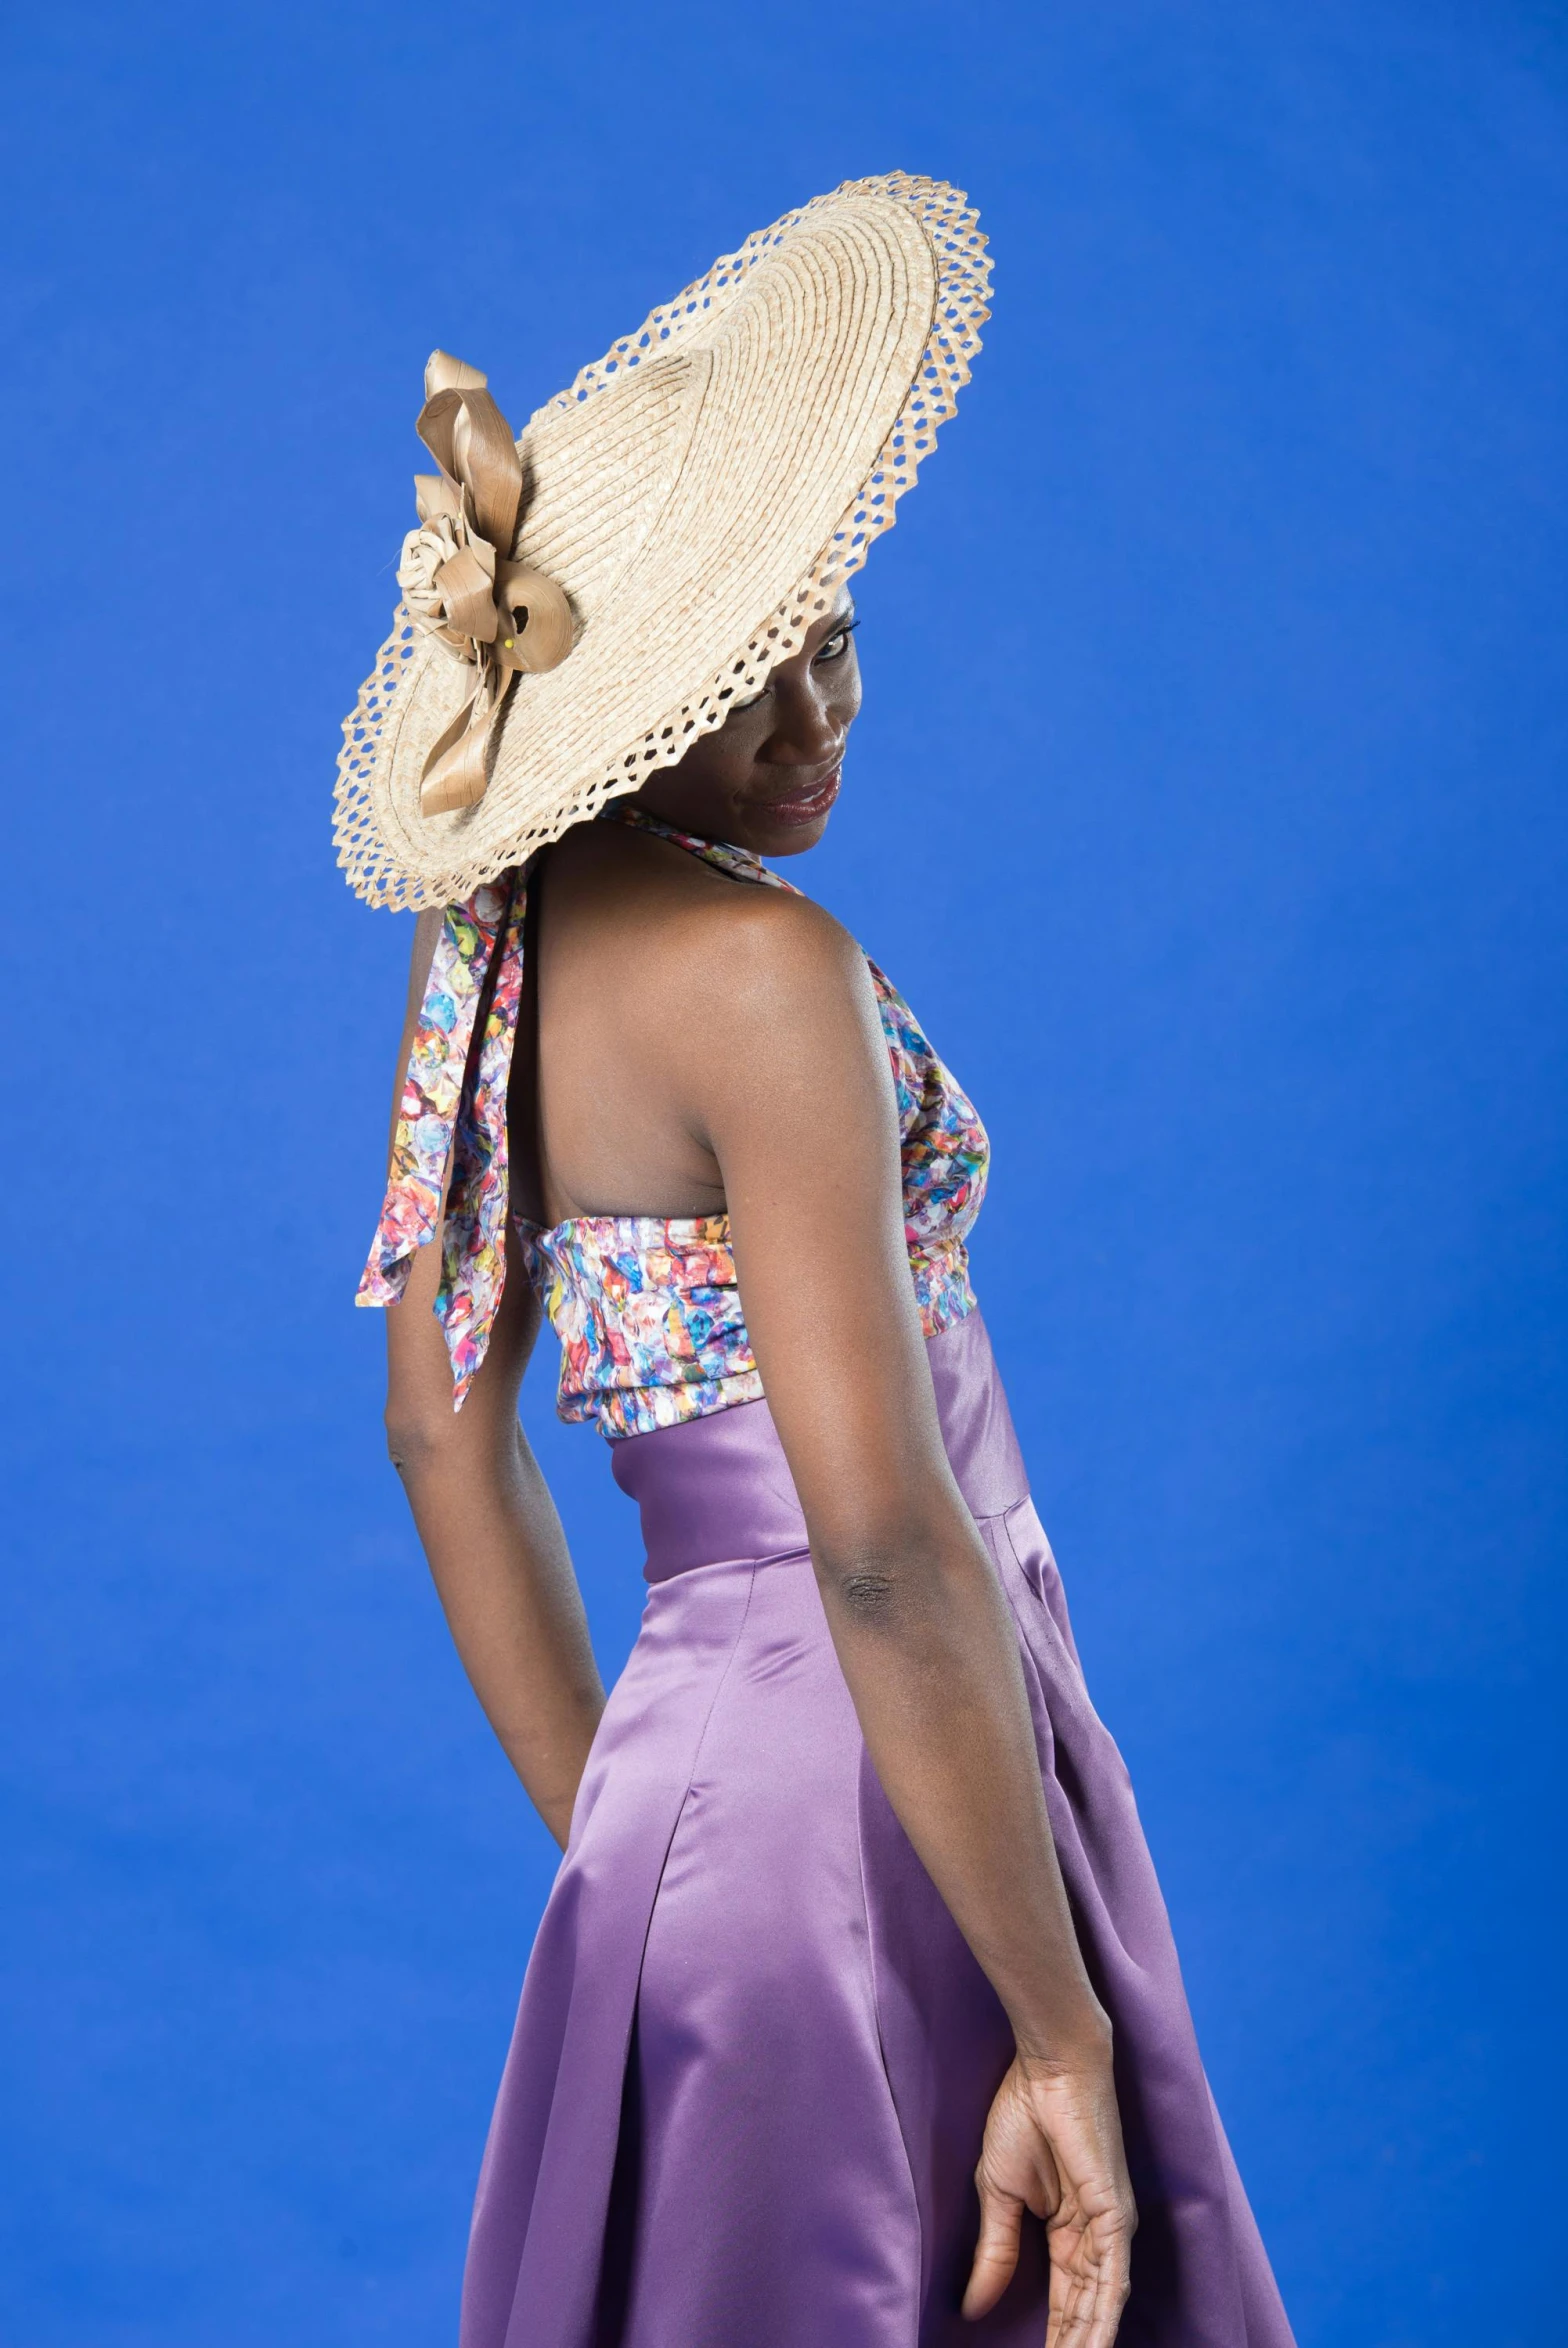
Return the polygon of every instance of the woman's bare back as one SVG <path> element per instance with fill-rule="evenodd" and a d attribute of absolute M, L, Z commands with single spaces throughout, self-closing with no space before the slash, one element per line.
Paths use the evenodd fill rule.
<path fill-rule="evenodd" d="M 746 1020 L 738 999 L 774 982 L 780 963 L 827 960 L 841 970 L 853 944 L 827 913 L 799 896 L 740 883 L 655 836 L 613 823 L 579 825 L 540 858 L 533 881 L 524 1014 L 512 1087 L 510 1144 L 518 1206 L 548 1226 L 582 1215 L 696 1216 L 724 1211 L 724 1185 L 708 1128 L 709 1064 L 715 1052 L 735 1052 Z M 846 993 L 841 1016 L 848 1025 L 862 1025 L 865 1009 Z"/>

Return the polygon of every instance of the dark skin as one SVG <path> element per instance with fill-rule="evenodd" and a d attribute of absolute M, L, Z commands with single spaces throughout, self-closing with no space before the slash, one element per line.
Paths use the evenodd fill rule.
<path fill-rule="evenodd" d="M 729 1215 L 749 1334 L 805 1516 L 824 1612 L 863 1734 L 886 1795 L 1008 2013 L 1018 2049 L 989 2116 L 977 2174 L 982 2226 L 964 2312 L 988 2312 L 1013 2274 L 1024 2210 L 1046 2221 L 1051 2260 L 1050 2348 L 1111 2348 L 1126 2297 L 1134 2213 L 1112 2080 L 1110 2026 L 1085 1974 L 1051 1837 L 1014 1629 L 989 1557 L 948 1468 L 905 1248 L 896 1104 L 877 1007 L 859 948 L 808 899 L 735 883 L 654 835 L 586 823 L 550 851 L 539 879 L 538 1065 L 521 1053 L 511 1101 L 514 1177 L 523 1211 L 551 1225 L 579 1214 Z M 432 1314 L 439 1248 L 417 1259 L 403 1306 L 389 1313 L 389 1435 L 453 1634 L 481 1702 L 530 1795 L 561 1845 L 604 1699 L 561 1526 L 517 1419 L 517 1391 L 537 1331 L 538 1307 L 514 1258 L 489 1354 L 462 1412 L 454 1416 L 445 1347 Z M 678 828 L 777 858 L 810 849 L 825 831 L 862 686 L 845 595 L 755 696 L 643 789 L 641 803 Z M 439 924 L 422 916 L 413 956 L 409 1021 L 418 1007 Z M 812 1198 L 812 1248 L 800 1247 L 798 1203 Z"/>

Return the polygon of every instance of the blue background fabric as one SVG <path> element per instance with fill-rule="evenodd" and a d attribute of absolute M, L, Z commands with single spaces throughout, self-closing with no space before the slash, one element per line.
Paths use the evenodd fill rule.
<path fill-rule="evenodd" d="M 1563 1511 L 1565 18 L 1524 0 L 1167 0 L 755 12 L 719 4 L 421 9 L 404 0 L 110 8 L 60 0 L 9 27 L 3 293 L 23 330 L 7 382 L 8 1013 L 7 1622 L 0 1687 L 7 1893 L 0 1918 L 0 2340 L 55 2348 L 418 2348 L 450 2339 L 472 2178 L 551 1855 L 462 1681 L 380 1441 L 380 1324 L 349 1301 L 375 1217 L 409 926 L 350 899 L 327 846 L 336 732 L 391 612 L 424 356 L 437 343 L 485 366 L 514 420 L 747 232 L 843 177 L 901 166 L 968 186 L 995 241 L 999 305 L 966 406 L 863 583 L 867 707 L 827 846 L 798 872 L 896 976 L 988 1116 L 997 1157 L 976 1272 L 1100 1706 L 1131 1761 L 1216 2089 L 1305 2348 L 1531 2348 L 1559 2340 L 1561 1573 Z M 640 1605 L 636 1529 L 589 1432 L 556 1427 L 542 1363 L 525 1410 L 568 1519 L 606 1668 L 626 1652 Z"/>

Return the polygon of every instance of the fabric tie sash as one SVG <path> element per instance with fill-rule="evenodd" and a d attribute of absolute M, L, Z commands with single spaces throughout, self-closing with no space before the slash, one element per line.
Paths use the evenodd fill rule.
<path fill-rule="evenodd" d="M 486 755 L 492 733 L 518 673 L 540 673 L 558 665 L 573 647 L 573 621 L 567 598 L 557 585 L 512 558 L 523 488 L 523 466 L 508 423 L 488 390 L 486 374 L 438 350 L 426 364 L 426 399 L 415 428 L 442 470 L 414 477 L 419 526 L 406 537 L 397 575 L 410 618 L 421 632 L 434 635 L 476 672 L 473 687 L 461 711 L 430 748 L 421 779 L 420 812 L 427 816 L 477 805 L 486 790 Z"/>
<path fill-rule="evenodd" d="M 509 1181 L 506 1114 L 507 1092 L 522 985 L 526 879 L 518 870 L 447 910 L 417 1021 L 394 1133 L 386 1198 L 355 1302 L 365 1306 L 394 1306 L 403 1296 L 415 1254 L 441 1229 L 443 1264 L 435 1308 L 451 1359 L 455 1409 L 460 1409 L 487 1348 L 505 1281 Z M 442 1203 L 449 1159 L 452 1168 L 443 1221 Z"/>

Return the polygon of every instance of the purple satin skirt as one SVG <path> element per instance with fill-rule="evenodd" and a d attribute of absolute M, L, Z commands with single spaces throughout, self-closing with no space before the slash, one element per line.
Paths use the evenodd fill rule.
<path fill-rule="evenodd" d="M 997 2311 L 977 2325 L 957 2315 L 978 2223 L 972 2176 L 986 2113 L 1012 2053 L 1004 2013 L 898 1823 L 869 1762 L 827 1630 L 792 1481 L 765 1402 L 614 1444 L 615 1479 L 640 1505 L 650 1588 L 639 1637 L 607 1706 L 580 1790 L 568 1849 L 538 1931 L 479 2183 L 463 2297 L 461 2348 L 1042 2348 L 1047 2320 L 1044 2230 L 1026 2217 L 1022 2267 Z M 983 1322 L 977 1312 L 932 1341 L 930 1351 L 948 1454 L 1015 1614 L 1053 1830 L 1091 1976 L 1114 2024 L 1118 2091 L 1140 2222 L 1121 2348 L 1290 2348 L 1291 2334 L 1202 2069 L 1163 1903 L 1120 1755 L 1089 1704 L 1052 1555 L 1037 1519 Z"/>

